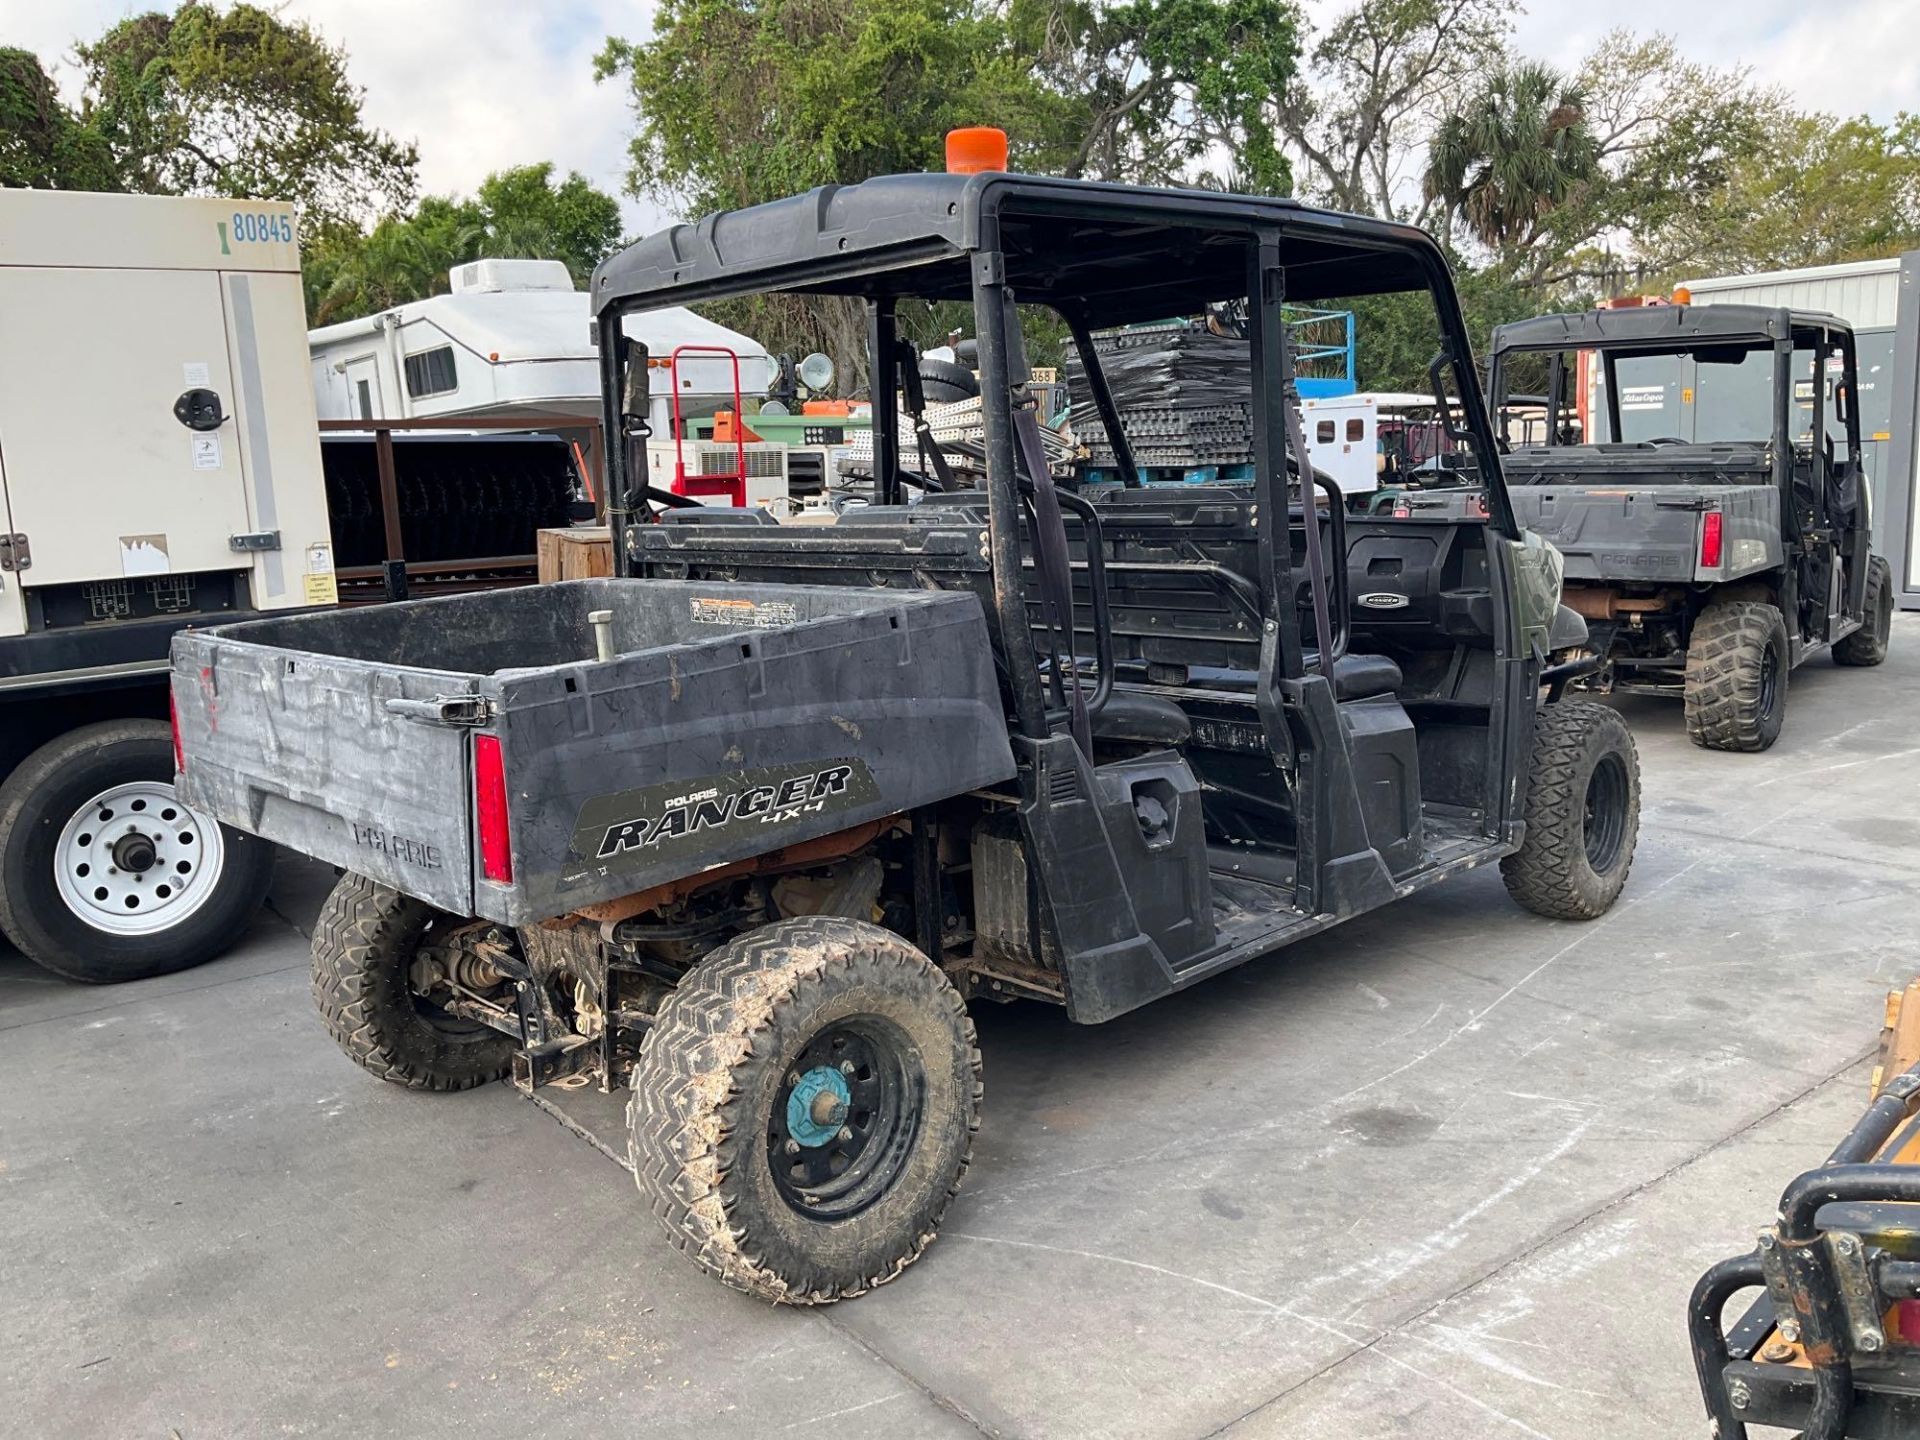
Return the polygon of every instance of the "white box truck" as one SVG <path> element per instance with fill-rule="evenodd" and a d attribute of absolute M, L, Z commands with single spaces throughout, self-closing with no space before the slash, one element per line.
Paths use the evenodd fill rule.
<path fill-rule="evenodd" d="M 334 602 L 336 585 L 308 359 L 294 211 L 289 204 L 0 189 L 0 930 L 28 957 L 68 979 L 105 983 L 164 973 L 209 960 L 242 933 L 265 893 L 272 848 L 196 814 L 175 799 L 166 684 L 170 638 L 184 626 Z"/>

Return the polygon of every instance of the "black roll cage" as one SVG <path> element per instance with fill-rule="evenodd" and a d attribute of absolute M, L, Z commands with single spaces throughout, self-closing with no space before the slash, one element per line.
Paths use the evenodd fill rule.
<path fill-rule="evenodd" d="M 1622 443 L 1617 361 L 1625 356 L 1686 355 L 1703 348 L 1740 348 L 1752 353 L 1770 351 L 1774 358 L 1771 379 L 1773 414 L 1770 451 L 1773 487 L 1780 493 L 1782 518 L 1796 540 L 1801 539 L 1797 513 L 1791 503 L 1796 446 L 1791 437 L 1796 379 L 1791 361 L 1796 352 L 1812 355 L 1810 462 L 1816 472 L 1810 489 L 1816 530 L 1828 525 L 1826 467 L 1826 357 L 1837 347 L 1843 356 L 1842 385 L 1846 393 L 1847 466 L 1859 467 L 1862 457 L 1855 334 L 1850 326 L 1833 316 L 1747 306 L 1717 306 L 1667 311 L 1679 322 L 1658 334 L 1603 334 L 1605 323 L 1641 313 L 1664 318 L 1663 310 L 1595 312 L 1593 317 L 1541 317 L 1495 330 L 1489 386 L 1496 412 L 1504 412 L 1508 394 L 1508 356 L 1547 353 L 1553 357 L 1547 397 L 1547 446 L 1556 447 L 1567 350 L 1592 350 L 1601 357 L 1610 443 Z M 1562 333 L 1549 334 L 1545 325 L 1554 319 L 1567 321 Z"/>
<path fill-rule="evenodd" d="M 652 236 L 599 267 L 592 281 L 607 433 L 628 438 L 621 393 L 626 313 L 766 291 L 835 294 L 865 299 L 874 397 L 897 394 L 897 299 L 971 299 L 977 327 L 993 598 L 1017 730 L 1032 741 L 1046 738 L 1059 717 L 1048 706 L 1029 626 L 1021 552 L 1022 481 L 1014 410 L 1024 357 L 1016 353 L 1017 304 L 1048 304 L 1066 319 L 1126 484 L 1138 485 L 1138 472 L 1091 338 L 1092 327 L 1191 312 L 1240 292 L 1248 298 L 1253 397 L 1254 504 L 1262 515 L 1287 515 L 1286 457 L 1304 454 L 1279 307 L 1284 300 L 1425 289 L 1446 340 L 1436 366 L 1448 362 L 1486 487 L 1489 529 L 1518 538 L 1466 328 L 1444 258 L 1430 237 L 1414 227 L 1311 210 L 1290 201 L 1010 175 L 889 177 L 714 216 Z M 1269 730 L 1282 733 L 1280 687 L 1307 675 L 1290 544 L 1280 526 L 1259 526 L 1262 651 L 1256 694 Z M 1320 569 L 1318 506 L 1302 503 L 1323 675 L 1337 658 L 1349 622 Z M 640 520 L 628 443 L 609 445 L 609 514 L 617 574 L 632 574 L 625 530 Z M 881 504 L 901 499 L 897 432 L 891 424 L 874 423 L 874 456 Z M 1110 243 L 1004 249 L 1010 228 L 1069 240 L 1076 221 Z M 1330 494 L 1336 542 L 1342 522 L 1339 492 L 1307 464 L 1303 472 Z M 1105 631 L 1102 576 L 1091 563 L 1097 638 Z M 1239 243 L 1244 261 L 1236 276 L 1219 261 L 1221 241 Z M 1110 637 L 1105 637 L 1095 704 L 1110 690 Z M 1304 252 L 1304 262 L 1289 269 L 1289 250 Z M 1295 294 L 1287 293 L 1295 273 L 1306 277 Z M 1094 506 L 1069 507 L 1085 521 Z"/>

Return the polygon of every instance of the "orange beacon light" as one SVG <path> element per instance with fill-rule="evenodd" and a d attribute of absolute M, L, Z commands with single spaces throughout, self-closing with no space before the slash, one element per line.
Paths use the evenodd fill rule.
<path fill-rule="evenodd" d="M 973 174 L 987 172 L 1005 172 L 1008 161 L 1008 137 L 1004 131 L 994 127 L 959 127 L 948 132 L 945 141 L 946 171 L 953 174 Z"/>

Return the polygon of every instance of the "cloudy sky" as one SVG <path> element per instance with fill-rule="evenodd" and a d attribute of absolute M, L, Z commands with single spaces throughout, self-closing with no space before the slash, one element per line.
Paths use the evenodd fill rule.
<path fill-rule="evenodd" d="M 429 191 L 468 191 L 492 169 L 546 158 L 582 172 L 605 189 L 619 194 L 632 122 L 618 83 L 594 84 L 590 61 L 608 34 L 644 37 L 652 5 L 640 0 L 288 0 L 280 9 L 308 20 L 350 52 L 352 78 L 366 89 L 366 110 L 373 123 L 419 144 L 422 186 Z M 1669 0 L 1536 1 L 1514 37 L 1521 50 L 1569 67 L 1611 26 L 1676 30 L 1690 54 L 1716 64 L 1746 63 L 1763 79 L 1786 86 L 1807 108 L 1870 113 L 1882 120 L 1920 103 L 1920 0 L 1696 0 L 1680 6 Z M 167 0 L 0 0 L 0 44 L 29 47 L 50 62 L 67 54 L 74 40 Z M 625 199 L 629 228 L 640 232 L 663 218 L 656 206 Z M 1343 0 L 1308 0 L 1309 14 L 1322 19 L 1344 8 Z"/>

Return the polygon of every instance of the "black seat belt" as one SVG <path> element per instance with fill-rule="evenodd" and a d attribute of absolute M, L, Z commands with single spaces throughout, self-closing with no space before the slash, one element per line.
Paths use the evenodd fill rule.
<path fill-rule="evenodd" d="M 1303 509 L 1303 527 L 1315 628 L 1317 665 L 1321 675 L 1331 681 L 1334 661 L 1334 638 L 1330 623 L 1326 566 L 1320 542 L 1316 492 L 1312 478 L 1312 462 L 1305 443 L 1304 428 L 1296 402 L 1294 359 L 1287 327 L 1284 322 L 1278 327 L 1282 386 L 1281 397 L 1289 455 L 1297 469 Z M 1283 462 L 1279 488 L 1285 505 L 1286 471 Z M 1345 556 L 1341 556 L 1338 563 L 1346 564 Z M 1290 595 L 1283 603 L 1294 603 Z"/>
<path fill-rule="evenodd" d="M 933 438 L 925 414 L 924 389 L 918 366 L 918 356 L 911 342 L 899 341 L 899 372 L 907 411 L 912 422 L 923 474 L 931 470 L 938 489 L 945 494 L 959 488 L 938 443 Z"/>
<path fill-rule="evenodd" d="M 1048 464 L 1029 386 L 1030 372 L 1014 296 L 1008 291 L 1006 308 L 1011 410 L 1018 468 L 1024 470 L 1033 490 L 1035 572 L 1051 631 L 1064 639 L 1066 654 L 1062 658 L 1057 647 L 1053 660 L 1056 681 L 1064 686 L 1072 735 L 1090 760 L 1093 754 L 1089 718 L 1074 647 L 1071 559 L 1062 510 Z"/>

